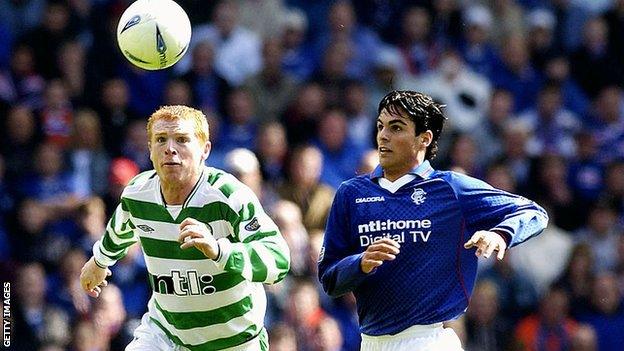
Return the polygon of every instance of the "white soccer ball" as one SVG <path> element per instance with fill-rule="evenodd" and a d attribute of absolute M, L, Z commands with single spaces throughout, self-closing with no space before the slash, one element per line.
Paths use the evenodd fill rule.
<path fill-rule="evenodd" d="M 117 29 L 117 38 L 118 44 L 123 54 L 132 64 L 147 70 L 157 70 L 167 68 L 178 62 L 187 51 L 191 37 L 191 25 L 188 17 L 184 10 L 175 2 L 171 0 L 137 0 L 126 9 L 120 19 Z"/>

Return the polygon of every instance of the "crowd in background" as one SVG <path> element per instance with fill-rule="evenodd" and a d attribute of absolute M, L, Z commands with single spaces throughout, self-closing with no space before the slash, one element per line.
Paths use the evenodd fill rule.
<path fill-rule="evenodd" d="M 254 190 L 289 242 L 293 268 L 283 283 L 266 287 L 268 298 L 266 322 L 272 351 L 358 351 L 359 335 L 353 295 L 333 300 L 321 292 L 316 276 L 316 262 L 333 193 L 343 180 L 370 171 L 377 164 L 373 135 L 379 99 L 392 89 L 420 90 L 446 105 L 447 125 L 433 167 L 463 172 L 482 179 L 499 188 L 527 196 L 544 206 L 552 219 L 544 233 L 508 253 L 502 262 L 483 261 L 467 315 L 449 324 L 458 331 L 467 351 L 514 350 L 623 350 L 624 339 L 624 0 L 319 0 L 177 1 L 187 10 L 193 25 L 192 44 L 183 59 L 171 69 L 149 72 L 134 68 L 122 57 L 115 40 L 117 21 L 131 0 L 1 0 L 0 19 L 0 279 L 12 282 L 12 344 L 15 350 L 123 350 L 146 308 L 150 292 L 140 249 L 137 244 L 113 267 L 110 282 L 98 299 L 89 299 L 79 286 L 79 274 L 128 180 L 151 167 L 147 149 L 146 117 L 162 104 L 183 104 L 202 109 L 209 119 L 212 151 L 207 164 L 231 172 Z"/>

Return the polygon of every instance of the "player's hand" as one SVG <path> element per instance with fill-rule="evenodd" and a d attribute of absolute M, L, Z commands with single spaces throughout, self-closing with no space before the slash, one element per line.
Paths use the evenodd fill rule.
<path fill-rule="evenodd" d="M 108 285 L 108 283 L 105 279 L 113 273 L 107 268 L 102 268 L 97 265 L 93 257 L 85 263 L 81 271 L 80 278 L 80 284 L 83 290 L 85 290 L 89 296 L 96 298 L 98 297 L 102 290 L 102 288 Z"/>
<path fill-rule="evenodd" d="M 478 231 L 464 244 L 464 248 L 469 249 L 473 247 L 477 248 L 475 255 L 478 257 L 482 256 L 485 258 L 489 258 L 494 251 L 498 251 L 497 256 L 498 260 L 503 260 L 507 246 L 507 245 L 502 236 L 492 231 Z"/>
<path fill-rule="evenodd" d="M 360 265 L 363 272 L 368 274 L 374 269 L 382 265 L 384 261 L 390 260 L 394 260 L 399 253 L 400 244 L 393 240 L 388 238 L 383 238 L 368 246 L 361 259 Z"/>
<path fill-rule="evenodd" d="M 178 241 L 182 243 L 180 247 L 182 249 L 186 249 L 192 247 L 194 247 L 203 253 L 204 255 L 213 260 L 217 258 L 219 253 L 219 246 L 217 241 L 212 234 L 210 228 L 201 222 L 191 218 L 186 218 L 180 225 L 180 234 Z"/>

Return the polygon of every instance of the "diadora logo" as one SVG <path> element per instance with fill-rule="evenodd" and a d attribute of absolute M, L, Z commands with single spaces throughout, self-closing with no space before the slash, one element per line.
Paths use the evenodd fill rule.
<path fill-rule="evenodd" d="M 141 224 L 142 225 L 137 225 L 138 228 L 145 232 L 153 232 L 154 230 L 153 228 L 147 225 Z"/>
<path fill-rule="evenodd" d="M 208 274 L 200 275 L 199 276 L 197 270 L 189 270 L 185 272 L 178 270 L 172 270 L 170 275 L 150 275 L 150 282 L 155 292 L 162 294 L 174 294 L 179 296 L 198 295 L 209 295 L 216 292 L 216 288 L 210 284 L 213 282 L 213 276 Z"/>
<path fill-rule="evenodd" d="M 426 198 L 426 192 L 420 188 L 416 188 L 411 196 L 412 201 L 416 204 L 418 205 L 423 204 Z"/>
<path fill-rule="evenodd" d="M 355 201 L 356 204 L 362 203 L 377 202 L 381 202 L 385 201 L 385 198 L 382 196 L 373 196 L 375 197 L 356 198 Z"/>

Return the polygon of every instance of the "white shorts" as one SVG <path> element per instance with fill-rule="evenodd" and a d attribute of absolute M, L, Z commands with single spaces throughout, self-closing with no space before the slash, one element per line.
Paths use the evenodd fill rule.
<path fill-rule="evenodd" d="M 443 328 L 442 323 L 427 325 L 415 325 L 395 335 L 370 336 L 362 333 L 361 351 L 463 351 L 461 343 L 458 337 L 451 328 Z"/>
<path fill-rule="evenodd" d="M 128 344 L 125 350 L 128 351 L 187 351 L 187 348 L 176 344 L 166 335 L 164 331 L 149 318 L 148 313 L 142 316 L 141 324 L 135 329 L 133 341 Z M 231 348 L 223 349 L 223 351 L 259 351 L 268 350 L 268 337 L 265 329 L 263 329 L 260 334 L 253 339 L 243 344 Z"/>

